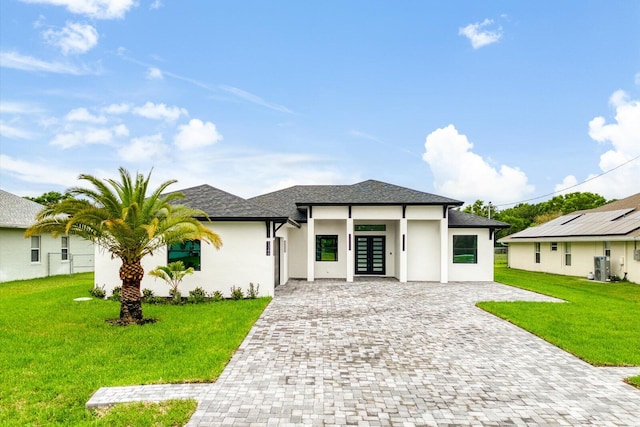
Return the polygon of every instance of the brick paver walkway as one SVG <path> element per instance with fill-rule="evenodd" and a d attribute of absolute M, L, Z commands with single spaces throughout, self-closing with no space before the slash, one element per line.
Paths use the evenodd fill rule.
<path fill-rule="evenodd" d="M 124 401 L 194 397 L 200 403 L 188 426 L 345 426 L 450 426 L 459 425 L 488 426 L 590 425 L 599 426 L 640 426 L 640 391 L 622 382 L 622 377 L 640 374 L 640 368 L 596 368 L 530 334 L 475 307 L 474 302 L 488 300 L 554 301 L 548 297 L 493 283 L 401 283 L 389 281 L 371 280 L 352 283 L 321 281 L 310 283 L 294 280 L 276 290 L 276 296 L 255 325 L 215 384 L 159 385 L 100 389 L 88 403 L 89 407 Z"/>

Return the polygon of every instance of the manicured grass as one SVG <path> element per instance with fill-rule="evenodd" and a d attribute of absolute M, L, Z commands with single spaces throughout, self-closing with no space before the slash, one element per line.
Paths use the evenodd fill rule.
<path fill-rule="evenodd" d="M 562 299 L 566 303 L 520 302 L 480 302 L 478 306 L 525 329 L 588 362 L 597 366 L 640 366 L 640 286 L 629 282 L 617 282 L 605 283 L 590 281 L 582 278 L 531 272 L 507 268 L 503 265 L 496 265 L 495 274 L 495 281 Z M 640 377 L 634 377 L 630 381 L 640 385 Z"/>
<path fill-rule="evenodd" d="M 0 284 L 0 426 L 47 425 L 174 425 L 173 420 L 166 424 L 147 423 L 142 412 L 136 409 L 129 411 L 130 417 L 140 413 L 140 422 L 130 418 L 123 424 L 99 418 L 84 407 L 87 400 L 101 386 L 214 381 L 220 374 L 235 350 L 269 302 L 270 298 L 182 306 L 160 305 L 143 305 L 144 316 L 158 318 L 159 322 L 138 326 L 120 327 L 106 323 L 105 319 L 118 317 L 120 303 L 101 300 L 75 302 L 74 298 L 87 296 L 94 279 L 91 273 Z M 159 412 L 172 412 L 164 408 Z"/>

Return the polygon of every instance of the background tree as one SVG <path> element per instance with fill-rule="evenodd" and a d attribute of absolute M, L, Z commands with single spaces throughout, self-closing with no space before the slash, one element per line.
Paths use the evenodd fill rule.
<path fill-rule="evenodd" d="M 491 207 L 491 218 L 510 224 L 510 228 L 498 231 L 496 234 L 496 241 L 501 238 L 506 236 L 523 230 L 534 225 L 538 225 L 564 215 L 577 211 L 592 209 L 614 201 L 612 200 L 608 201 L 600 195 L 588 192 L 576 192 L 555 196 L 549 200 L 537 204 L 521 203 L 507 209 L 499 210 L 494 206 Z M 489 207 L 481 200 L 476 200 L 473 204 L 465 206 L 463 211 L 488 218 Z"/>
<path fill-rule="evenodd" d="M 55 191 L 49 191 L 37 197 L 24 197 L 27 199 L 41 204 L 47 206 L 61 202 L 61 201 L 72 197 L 67 191 L 63 194 Z"/>
<path fill-rule="evenodd" d="M 126 169 L 119 168 L 120 181 L 110 179 L 102 180 L 87 174 L 80 175 L 80 179 L 88 181 L 95 188 L 91 189 L 76 187 L 67 190 L 72 197 L 46 207 L 36 217 L 36 223 L 26 230 L 26 237 L 48 232 L 57 235 L 63 233 L 78 235 L 108 250 L 113 256 L 121 259 L 122 263 L 119 272 L 122 281 L 120 323 L 124 324 L 141 323 L 143 319 L 141 303 L 140 283 L 144 275 L 141 259 L 159 248 L 188 240 L 203 240 L 219 248 L 222 243 L 218 235 L 203 225 L 197 218 L 207 218 L 204 212 L 173 203 L 184 196 L 178 192 L 161 195 L 176 180 L 166 181 L 151 193 L 147 193 L 151 172 L 146 178 L 141 174 L 137 174 L 134 182 Z"/>

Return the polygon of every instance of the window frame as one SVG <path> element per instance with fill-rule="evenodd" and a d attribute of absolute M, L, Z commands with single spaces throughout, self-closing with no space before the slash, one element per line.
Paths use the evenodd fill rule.
<path fill-rule="evenodd" d="M 550 245 L 550 250 L 553 251 L 557 251 L 558 249 L 558 243 L 556 242 L 551 242 Z"/>
<path fill-rule="evenodd" d="M 202 242 L 197 239 L 193 240 L 187 240 L 167 246 L 167 264 L 178 261 L 183 261 L 185 268 L 192 267 L 196 271 L 202 271 Z M 188 252 L 188 256 L 171 256 L 172 252 L 184 252 Z M 197 252 L 197 263 L 189 261 L 184 261 L 188 258 L 196 257 Z M 197 242 L 197 248 L 190 249 L 188 246 L 193 242 Z M 174 248 L 179 245 L 180 245 L 180 248 Z"/>
<path fill-rule="evenodd" d="M 571 243 L 569 242 L 565 242 L 564 247 L 565 247 L 564 256 L 564 262 L 565 266 L 571 266 Z"/>
<path fill-rule="evenodd" d="M 61 261 L 66 262 L 70 261 L 69 260 L 69 236 L 61 236 Z"/>
<path fill-rule="evenodd" d="M 35 235 L 37 236 L 31 236 L 30 245 L 30 256 L 31 262 L 32 264 L 36 264 L 41 262 L 41 244 L 42 244 L 40 235 Z M 34 240 L 37 241 L 37 245 L 35 247 L 34 244 Z M 36 257 L 35 261 L 34 259 L 34 254 Z"/>
<path fill-rule="evenodd" d="M 330 235 L 316 235 L 316 251 L 315 258 L 316 262 L 337 262 L 339 259 L 339 252 L 338 247 L 339 243 L 337 234 L 332 234 Z M 330 255 L 333 254 L 332 260 L 327 258 L 326 259 L 325 255 Z M 333 241 L 333 244 L 329 244 L 329 241 Z M 333 251 L 329 251 L 330 248 Z"/>
<path fill-rule="evenodd" d="M 539 242 L 534 242 L 535 264 L 540 264 L 541 262 L 541 243 Z"/>
<path fill-rule="evenodd" d="M 478 264 L 478 234 L 457 234 L 452 236 L 452 262 L 455 264 Z M 457 240 L 467 239 L 472 238 L 473 245 L 469 246 L 462 246 L 456 247 Z M 471 260 L 467 261 L 462 258 L 463 257 L 472 256 Z M 466 251 L 461 253 L 457 251 Z M 471 253 L 467 252 L 471 250 Z"/>

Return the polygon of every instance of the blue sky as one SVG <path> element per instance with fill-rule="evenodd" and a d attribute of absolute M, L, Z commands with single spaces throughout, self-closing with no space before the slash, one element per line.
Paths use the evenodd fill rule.
<path fill-rule="evenodd" d="M 608 172 L 568 191 L 595 191 L 608 198 L 622 198 L 640 191 L 640 1 L 522 2 L 500 1 L 332 1 L 310 2 L 123 0 L 2 0 L 0 10 L 0 188 L 19 195 L 36 195 L 77 185 L 79 173 L 115 178 L 119 166 L 146 173 L 153 167 L 153 183 L 177 178 L 173 190 L 206 183 L 246 198 L 295 184 L 349 184 L 368 179 L 376 179 L 469 202 L 481 199 L 499 205 L 522 201 L 551 193 Z"/>

